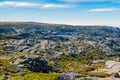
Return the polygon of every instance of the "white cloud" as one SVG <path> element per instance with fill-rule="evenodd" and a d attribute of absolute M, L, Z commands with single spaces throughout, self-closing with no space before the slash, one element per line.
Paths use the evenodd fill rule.
<path fill-rule="evenodd" d="M 120 9 L 117 8 L 94 8 L 96 9 L 91 9 L 87 11 L 89 12 L 105 12 L 116 11 Z"/>
<path fill-rule="evenodd" d="M 33 7 L 40 6 L 40 4 L 35 3 L 23 2 L 15 2 L 7 1 L 3 1 L 5 2 L 0 2 L 0 7 Z"/>
<path fill-rule="evenodd" d="M 38 3 L 24 2 L 20 2 L 6 1 L 2 1 L 4 2 L 0 2 L 0 7 L 31 7 L 44 8 L 68 8 L 72 7 L 72 6 L 65 4 L 42 4 Z"/>
<path fill-rule="evenodd" d="M 40 7 L 43 8 L 66 8 L 73 7 L 69 5 L 57 4 L 46 4 Z"/>

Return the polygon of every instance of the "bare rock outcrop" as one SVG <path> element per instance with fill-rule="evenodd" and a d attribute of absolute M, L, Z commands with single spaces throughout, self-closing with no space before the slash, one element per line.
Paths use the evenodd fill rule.
<path fill-rule="evenodd" d="M 105 66 L 107 68 L 114 70 L 118 72 L 120 72 L 120 62 L 116 61 L 106 61 Z"/>

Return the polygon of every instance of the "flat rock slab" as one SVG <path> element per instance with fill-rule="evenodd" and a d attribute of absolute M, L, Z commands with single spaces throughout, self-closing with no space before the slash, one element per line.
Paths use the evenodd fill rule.
<path fill-rule="evenodd" d="M 106 61 L 105 66 L 107 68 L 114 70 L 118 72 L 120 71 L 120 62 L 114 61 Z"/>
<path fill-rule="evenodd" d="M 120 78 L 116 78 L 116 80 L 120 80 Z"/>

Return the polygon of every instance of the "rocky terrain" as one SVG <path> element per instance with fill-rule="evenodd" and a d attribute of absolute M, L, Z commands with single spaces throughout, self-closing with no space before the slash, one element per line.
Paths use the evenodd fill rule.
<path fill-rule="evenodd" d="M 69 25 L 53 24 L 40 23 L 30 22 L 1 22 L 0 25 L 0 76 L 1 74 L 0 79 L 3 80 L 18 80 L 16 79 L 23 80 L 25 79 L 30 80 L 34 80 L 32 79 L 39 80 L 112 80 L 119 79 L 120 75 L 119 71 L 120 71 L 120 39 L 120 28 L 118 28 L 110 26 L 73 26 Z"/>

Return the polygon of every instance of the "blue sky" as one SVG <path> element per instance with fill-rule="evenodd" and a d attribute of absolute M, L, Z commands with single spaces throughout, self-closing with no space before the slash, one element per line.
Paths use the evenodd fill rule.
<path fill-rule="evenodd" d="M 29 21 L 38 22 L 55 23 L 64 24 L 81 25 L 105 25 L 120 26 L 120 0 L 0 0 L 0 21 Z"/>

